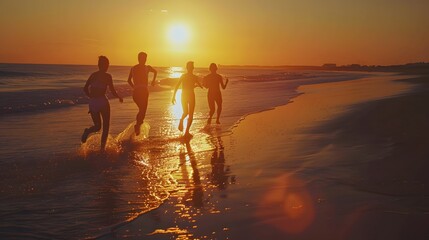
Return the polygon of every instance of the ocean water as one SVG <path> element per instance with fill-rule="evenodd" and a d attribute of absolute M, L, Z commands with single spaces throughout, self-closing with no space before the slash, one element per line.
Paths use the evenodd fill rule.
<path fill-rule="evenodd" d="M 134 138 L 132 128 L 137 108 L 131 97 L 132 91 L 126 84 L 129 66 L 110 66 L 109 71 L 113 77 L 118 93 L 126 98 L 122 104 L 116 99 L 110 99 L 111 109 L 111 129 L 106 154 L 100 154 L 97 150 L 99 146 L 99 134 L 92 135 L 86 144 L 81 144 L 80 139 L 83 129 L 93 124 L 88 112 L 87 99 L 81 90 L 89 75 L 97 70 L 95 66 L 8 64 L 0 64 L 0 180 L 0 238 L 16 239 L 34 238 L 63 239 L 93 237 L 122 225 L 160 205 L 176 187 L 177 183 L 172 174 L 184 163 L 178 160 L 189 147 L 196 155 L 215 149 L 214 140 L 217 136 L 230 133 L 231 128 L 247 115 L 270 109 L 276 106 L 287 104 L 292 98 L 298 95 L 297 87 L 306 84 L 348 80 L 363 77 L 363 73 L 307 71 L 291 71 L 283 69 L 245 68 L 220 68 L 218 72 L 231 80 L 223 94 L 223 110 L 220 125 L 206 126 L 208 109 L 205 89 L 196 88 L 196 106 L 193 126 L 190 131 L 195 135 L 187 147 L 177 127 L 181 112 L 180 101 L 175 105 L 171 105 L 172 87 L 184 70 L 182 67 L 155 67 L 158 71 L 158 86 L 150 88 L 149 105 L 141 137 Z M 200 76 L 208 74 L 208 69 L 196 68 L 195 73 Z M 179 89 L 177 100 L 181 97 Z"/>

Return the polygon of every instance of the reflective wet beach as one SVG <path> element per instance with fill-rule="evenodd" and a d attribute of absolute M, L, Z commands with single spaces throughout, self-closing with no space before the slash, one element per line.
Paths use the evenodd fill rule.
<path fill-rule="evenodd" d="M 86 105 L 76 104 L 70 107 L 4 115 L 0 118 L 1 124 L 0 150 L 2 154 L 1 169 L 9 169 L 0 173 L 3 180 L 0 184 L 2 210 L 0 223 L 1 233 L 8 238 L 77 238 L 99 236 L 109 237 L 121 235 L 124 229 L 142 229 L 141 236 L 170 237 L 172 233 L 161 234 L 165 231 L 184 236 L 208 236 L 214 232 L 226 237 L 231 230 L 239 230 L 228 222 L 215 229 L 205 229 L 205 217 L 221 218 L 240 210 L 252 217 L 249 203 L 238 204 L 231 202 L 245 196 L 237 186 L 243 186 L 247 182 L 240 182 L 241 176 L 246 177 L 247 166 L 240 166 L 240 175 L 233 163 L 242 161 L 241 157 L 228 157 L 235 144 L 234 139 L 228 137 L 230 127 L 247 114 L 270 108 L 275 104 L 285 103 L 296 94 L 294 87 L 299 83 L 340 80 L 357 77 L 353 75 L 322 73 L 318 75 L 314 73 L 300 74 L 304 79 L 290 79 L 290 75 L 275 71 L 270 75 L 257 71 L 255 77 L 243 77 L 240 71 L 232 80 L 224 96 L 225 107 L 221 120 L 222 124 L 206 128 L 206 91 L 196 89 L 197 107 L 192 132 L 194 136 L 188 143 L 181 138 L 177 127 L 181 113 L 180 94 L 176 95 L 179 103 L 170 105 L 171 91 L 167 90 L 151 92 L 147 120 L 147 138 L 132 139 L 131 132 L 137 108 L 130 98 L 126 98 L 124 104 L 111 100 L 112 123 L 106 155 L 97 154 L 99 135 L 93 135 L 84 146 L 79 143 L 81 133 L 90 123 Z M 155 224 L 135 227 L 134 222 L 138 223 L 139 216 L 147 216 L 154 221 L 160 219 L 172 224 Z M 168 206 L 171 202 L 173 207 L 161 210 L 162 206 Z M 261 79 L 272 81 L 270 85 L 265 84 Z M 246 152 L 258 151 L 256 146 Z M 252 92 L 257 87 L 259 92 Z"/>
<path fill-rule="evenodd" d="M 153 239 L 303 239 L 347 239 L 354 236 L 375 239 L 371 226 L 377 226 L 378 221 L 384 221 L 380 231 L 395 239 L 401 239 L 401 231 L 408 231 L 414 236 L 421 236 L 424 232 L 425 214 L 423 200 L 400 192 L 401 188 L 396 188 L 395 195 L 385 195 L 382 186 L 374 188 L 378 184 L 362 182 L 362 172 L 369 171 L 366 167 L 375 164 L 378 160 L 387 156 L 391 148 L 378 141 L 370 142 L 363 131 L 359 137 L 365 136 L 364 142 L 356 145 L 354 136 L 341 136 L 325 127 L 334 118 L 351 112 L 348 104 L 388 98 L 397 94 L 403 94 L 409 90 L 409 85 L 400 82 L 390 83 L 383 78 L 346 83 L 304 87 L 311 94 L 298 97 L 294 103 L 275 110 L 249 116 L 234 129 L 232 135 L 208 138 L 213 148 L 206 152 L 196 152 L 198 141 L 182 145 L 177 161 L 184 163 L 172 176 L 178 180 L 177 191 L 173 191 L 167 201 L 157 209 L 106 235 L 104 239 L 119 239 L 123 237 Z M 389 225 L 411 224 L 415 221 L 420 223 L 406 229 L 387 229 Z M 312 112 L 298 111 L 313 102 Z M 342 95 L 340 89 L 353 89 L 354 94 Z M 386 183 L 395 179 L 385 178 Z M 335 102 L 340 97 L 345 101 Z M 383 86 L 383 91 L 379 91 L 379 86 Z"/>

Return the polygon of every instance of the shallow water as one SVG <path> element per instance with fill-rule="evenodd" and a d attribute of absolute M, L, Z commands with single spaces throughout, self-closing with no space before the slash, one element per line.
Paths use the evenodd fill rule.
<path fill-rule="evenodd" d="M 224 107 L 221 120 L 223 125 L 206 128 L 206 117 L 208 110 L 206 102 L 206 90 L 195 89 L 197 103 L 192 131 L 194 136 L 188 145 L 181 136 L 177 126 L 181 113 L 180 101 L 177 105 L 170 105 L 172 90 L 151 91 L 143 137 L 136 139 L 132 135 L 133 124 L 137 108 L 129 96 L 122 105 L 115 99 L 110 100 L 112 112 L 110 134 L 106 154 L 98 153 L 99 134 L 91 136 L 86 144 L 80 145 L 80 136 L 84 128 L 90 126 L 91 122 L 87 109 L 81 88 L 90 72 L 95 70 L 93 66 L 13 65 L 0 64 L 0 95 L 2 107 L 0 118 L 0 166 L 8 171 L 0 172 L 0 210 L 0 237 L 11 238 L 77 238 L 97 236 L 159 206 L 174 191 L 189 192 L 187 188 L 180 190 L 175 173 L 196 175 L 193 166 L 203 158 L 211 155 L 218 145 L 217 137 L 227 133 L 231 127 L 248 114 L 269 109 L 286 103 L 297 94 L 296 87 L 303 84 L 354 79 L 363 75 L 354 73 L 308 72 L 288 72 L 280 70 L 252 69 L 225 69 L 220 73 L 230 77 L 230 83 L 223 93 Z M 112 67 L 111 72 L 124 97 L 131 93 L 124 84 L 129 67 Z M 159 78 L 168 88 L 167 78 L 181 73 L 181 68 L 160 68 Z M 212 178 L 215 186 L 222 187 L 222 178 Z M 46 107 L 46 102 L 59 103 L 57 107 Z M 205 69 L 197 69 L 197 74 L 206 74 Z M 179 90 L 177 100 L 181 99 Z"/>

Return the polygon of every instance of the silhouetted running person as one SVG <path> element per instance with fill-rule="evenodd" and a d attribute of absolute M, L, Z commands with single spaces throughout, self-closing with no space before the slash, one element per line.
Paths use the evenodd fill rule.
<path fill-rule="evenodd" d="M 189 114 L 187 125 L 185 133 L 185 136 L 193 136 L 189 132 L 191 126 L 193 121 L 193 117 L 195 106 L 195 96 L 194 89 L 197 85 L 202 88 L 202 87 L 198 80 L 197 76 L 193 74 L 194 66 L 194 62 L 191 61 L 187 63 L 187 72 L 180 77 L 179 81 L 176 86 L 173 94 L 172 103 L 175 104 L 175 97 L 178 89 L 182 84 L 182 93 L 181 98 L 183 113 L 179 123 L 178 129 L 183 132 L 183 122 L 187 115 Z"/>
<path fill-rule="evenodd" d="M 138 64 L 131 68 L 128 80 L 129 85 L 134 89 L 133 94 L 133 100 L 137 105 L 139 109 L 136 118 L 136 124 L 134 127 L 137 137 L 140 133 L 140 127 L 144 120 L 148 105 L 148 99 L 149 95 L 148 86 L 148 76 L 149 72 L 153 72 L 153 79 L 150 85 L 155 86 L 155 80 L 157 75 L 157 71 L 150 66 L 145 64 L 147 59 L 147 54 L 144 52 L 140 52 L 138 55 L 139 64 Z"/>
<path fill-rule="evenodd" d="M 110 123 L 110 105 L 108 100 L 105 95 L 108 86 L 114 96 L 118 98 L 122 104 L 123 100 L 117 93 L 113 85 L 112 77 L 107 71 L 109 66 L 109 62 L 108 58 L 104 56 L 99 56 L 98 63 L 99 71 L 92 73 L 86 83 L 84 87 L 84 92 L 89 98 L 89 112 L 91 115 L 94 125 L 91 127 L 84 130 L 81 140 L 84 144 L 91 133 L 98 132 L 101 128 L 102 120 L 103 122 L 103 130 L 101 140 L 101 150 L 104 151 L 109 131 Z"/>
<path fill-rule="evenodd" d="M 205 87 L 208 88 L 208 96 L 207 94 L 209 109 L 210 109 L 209 116 L 207 123 L 210 124 L 211 122 L 212 117 L 215 111 L 215 103 L 217 106 L 217 118 L 216 123 L 219 124 L 220 115 L 222 110 L 222 96 L 220 88 L 220 86 L 224 89 L 225 89 L 229 81 L 227 77 L 226 79 L 226 83 L 224 85 L 222 76 L 217 73 L 217 66 L 215 63 L 211 63 L 209 68 L 211 72 L 211 73 L 204 77 L 204 81 L 203 82 Z"/>

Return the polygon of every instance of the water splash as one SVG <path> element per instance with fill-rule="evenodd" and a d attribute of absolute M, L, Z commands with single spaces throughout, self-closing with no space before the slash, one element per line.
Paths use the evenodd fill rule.
<path fill-rule="evenodd" d="M 135 134 L 135 130 L 134 127 L 136 123 L 137 122 L 131 122 L 125 129 L 125 130 L 118 134 L 115 140 L 118 142 L 130 141 L 139 142 L 149 137 L 150 125 L 146 122 L 143 123 L 140 127 L 140 133 L 137 137 Z"/>
<path fill-rule="evenodd" d="M 110 134 L 109 133 L 108 137 L 105 150 L 105 154 L 109 156 L 114 158 L 119 156 L 123 151 L 124 143 L 128 142 L 135 143 L 141 142 L 149 137 L 150 125 L 145 122 L 141 125 L 139 137 L 135 135 L 134 128 L 135 122 L 128 125 L 124 130 L 115 137 Z M 98 154 L 100 151 L 101 133 L 96 133 L 89 136 L 86 142 L 82 144 L 78 150 L 78 155 L 79 155 L 85 158 L 94 155 Z"/>
<path fill-rule="evenodd" d="M 95 133 L 88 137 L 87 141 L 81 145 L 79 149 L 78 150 L 78 155 L 85 157 L 85 158 L 90 156 L 91 155 L 96 154 L 100 152 L 101 137 L 101 133 Z M 120 153 L 122 149 L 120 144 L 119 143 L 113 136 L 109 134 L 106 145 L 105 149 L 105 153 L 109 155 L 116 155 L 116 156 Z"/>

